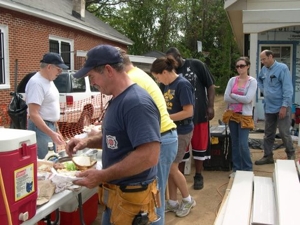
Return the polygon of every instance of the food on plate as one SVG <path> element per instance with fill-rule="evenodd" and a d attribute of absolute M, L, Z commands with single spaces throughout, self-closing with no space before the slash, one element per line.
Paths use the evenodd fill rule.
<path fill-rule="evenodd" d="M 37 168 L 38 172 L 44 173 L 45 172 L 51 172 L 51 168 L 53 167 L 53 162 L 42 160 L 38 159 L 37 162 Z"/>
<path fill-rule="evenodd" d="M 53 167 L 56 171 L 59 174 L 67 176 L 75 176 L 75 174 L 79 171 L 76 167 L 72 161 L 68 161 L 64 162 L 58 162 L 53 165 Z"/>
<path fill-rule="evenodd" d="M 69 162 L 65 162 L 64 164 L 65 168 L 69 171 L 76 171 L 77 169 L 76 165 L 72 162 L 71 161 Z"/>
<path fill-rule="evenodd" d="M 92 157 L 88 156 L 75 156 L 77 157 L 73 157 L 72 160 L 78 169 L 83 170 L 89 169 L 89 168 L 93 167 L 96 163 L 97 161 L 90 158 Z"/>
<path fill-rule="evenodd" d="M 60 169 L 65 169 L 65 167 L 63 163 L 56 162 L 58 163 L 54 163 L 53 168 L 57 170 Z"/>
<path fill-rule="evenodd" d="M 78 157 L 74 157 L 72 158 L 73 162 L 77 164 L 77 165 L 84 166 L 90 166 L 91 164 L 91 158 L 88 156 L 76 156 Z"/>
<path fill-rule="evenodd" d="M 51 170 L 53 167 L 53 162 L 42 160 L 38 159 L 37 162 L 37 176 L 38 180 L 45 180 L 50 174 L 51 176 L 52 171 Z"/>
<path fill-rule="evenodd" d="M 39 172 L 51 172 L 51 168 L 52 166 L 45 164 L 43 164 L 39 166 L 38 169 Z"/>
<path fill-rule="evenodd" d="M 83 131 L 88 133 L 89 132 L 96 126 L 94 125 L 90 125 L 88 126 L 84 126 Z"/>
<path fill-rule="evenodd" d="M 93 132 L 97 132 L 101 131 L 101 125 L 98 125 L 96 126 L 92 124 L 93 125 L 85 126 L 84 125 L 83 132 L 88 133 Z"/>
<path fill-rule="evenodd" d="M 65 161 L 67 162 L 63 162 L 59 163 L 61 162 L 56 163 L 53 165 L 54 169 L 59 170 L 74 171 L 78 170 L 77 169 L 75 165 L 72 161 Z"/>
<path fill-rule="evenodd" d="M 88 169 L 92 167 L 96 164 L 97 161 L 93 159 L 92 160 L 90 156 L 83 155 L 79 156 L 76 156 L 71 159 L 72 158 L 68 158 L 68 161 L 56 162 L 53 166 L 55 170 L 59 173 L 67 173 L 69 176 L 70 172 L 75 172 Z M 66 160 L 65 158 L 64 160 Z"/>

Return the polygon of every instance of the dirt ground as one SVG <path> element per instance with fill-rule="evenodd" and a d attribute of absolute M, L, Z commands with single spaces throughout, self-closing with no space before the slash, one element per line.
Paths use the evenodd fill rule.
<path fill-rule="evenodd" d="M 191 173 L 186 176 L 187 181 L 190 193 L 196 201 L 197 205 L 193 208 L 191 212 L 187 217 L 183 218 L 176 217 L 175 214 L 170 212 L 166 213 L 166 225 L 212 225 L 214 221 L 221 203 L 229 181 L 228 176 L 231 173 L 228 171 L 203 171 L 204 181 L 204 188 L 201 190 L 197 190 L 197 191 L 193 189 L 193 180 L 194 170 L 192 165 Z M 225 105 L 223 100 L 223 96 L 216 96 L 215 103 L 215 118 L 211 122 L 212 126 L 218 125 L 218 119 L 222 118 L 223 111 L 225 110 Z M 98 216 L 96 220 L 92 225 L 97 225 L 101 224 L 101 213 L 103 209 L 100 205 L 98 211 Z M 178 199 L 181 199 L 180 195 L 178 195 Z"/>
<path fill-rule="evenodd" d="M 229 171 L 203 171 L 204 183 L 204 188 L 201 190 L 193 190 L 193 184 L 194 168 L 192 163 L 192 167 L 190 175 L 186 175 L 186 177 L 190 193 L 196 201 L 197 205 L 193 208 L 191 212 L 187 217 L 183 218 L 179 218 L 174 215 L 175 214 L 170 212 L 166 213 L 166 225 L 213 225 L 215 219 L 217 215 L 218 210 L 220 206 L 227 187 L 229 182 L 229 178 L 228 177 L 231 172 Z M 219 125 L 217 120 L 221 119 L 226 106 L 223 100 L 223 95 L 218 95 L 220 96 L 216 96 L 214 108 L 215 108 L 215 117 L 210 123 L 211 126 L 215 126 Z M 180 195 L 178 195 L 178 199 L 180 199 Z"/>
<path fill-rule="evenodd" d="M 192 209 L 190 214 L 183 218 L 176 217 L 174 213 L 170 212 L 166 213 L 166 225 L 213 225 L 225 194 L 230 188 L 233 180 L 229 178 L 230 171 L 203 171 L 204 183 L 204 188 L 201 190 L 193 190 L 193 180 L 194 170 L 192 165 L 191 173 L 185 177 L 186 178 L 191 196 L 196 200 L 197 205 Z M 215 97 L 215 116 L 209 125 L 214 126 L 218 126 L 218 120 L 222 118 L 222 115 L 226 107 L 223 100 L 223 96 L 220 95 Z M 258 166 L 254 165 L 253 168 L 255 176 L 264 176 L 271 177 L 274 169 L 274 164 L 267 164 L 269 165 Z M 251 149 L 251 156 L 253 162 L 263 156 L 263 151 L 259 149 Z M 279 149 L 274 152 L 274 159 L 287 159 L 283 149 Z M 101 224 L 101 217 L 102 207 L 99 206 L 97 219 L 92 225 Z M 296 155 L 296 159 L 299 159 L 300 153 L 300 148 L 295 145 L 297 150 Z M 258 138 L 262 138 L 263 134 L 258 134 Z M 182 198 L 178 192 L 178 199 Z"/>

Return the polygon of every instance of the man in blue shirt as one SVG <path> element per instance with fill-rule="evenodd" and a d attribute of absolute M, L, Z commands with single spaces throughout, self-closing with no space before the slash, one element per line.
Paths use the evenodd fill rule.
<path fill-rule="evenodd" d="M 264 65 L 259 74 L 257 79 L 259 87 L 264 96 L 265 124 L 265 132 L 263 148 L 264 148 L 264 157 L 254 163 L 257 165 L 261 165 L 274 163 L 273 155 L 272 151 L 276 133 L 277 125 L 284 145 L 286 149 L 287 159 L 295 159 L 295 152 L 289 130 L 291 122 L 291 110 L 293 91 L 292 79 L 288 68 L 285 64 L 277 62 L 273 57 L 273 52 L 269 50 L 265 50 L 260 53 L 261 61 Z"/>

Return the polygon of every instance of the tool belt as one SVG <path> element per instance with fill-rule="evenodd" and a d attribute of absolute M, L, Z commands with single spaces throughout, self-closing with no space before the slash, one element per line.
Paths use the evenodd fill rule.
<path fill-rule="evenodd" d="M 160 207 L 160 198 L 159 191 L 157 188 L 157 181 L 155 180 L 147 185 L 127 186 L 121 186 L 112 184 L 104 183 L 99 186 L 99 202 L 109 208 L 111 211 L 110 223 L 114 225 L 131 225 L 137 215 L 144 214 L 148 215 L 148 224 L 157 220 L 159 218 L 156 214 L 155 209 Z"/>
<path fill-rule="evenodd" d="M 174 123 L 178 126 L 188 125 L 193 121 L 191 120 L 193 119 L 190 118 L 186 119 L 178 121 L 174 121 Z"/>
<path fill-rule="evenodd" d="M 254 122 L 252 116 L 248 116 L 240 114 L 241 113 L 236 113 L 231 110 L 227 110 L 223 115 L 223 122 L 227 124 L 229 121 L 233 121 L 241 124 L 241 128 L 254 129 Z"/>

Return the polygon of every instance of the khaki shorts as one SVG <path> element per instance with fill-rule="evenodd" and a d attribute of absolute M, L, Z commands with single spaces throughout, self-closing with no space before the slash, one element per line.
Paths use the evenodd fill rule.
<path fill-rule="evenodd" d="M 193 132 L 192 130 L 190 133 L 182 135 L 178 135 L 178 151 L 176 157 L 174 161 L 175 163 L 179 163 L 182 162 L 183 159 L 186 152 L 186 150 L 190 144 Z"/>

